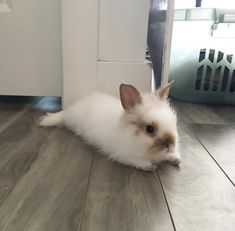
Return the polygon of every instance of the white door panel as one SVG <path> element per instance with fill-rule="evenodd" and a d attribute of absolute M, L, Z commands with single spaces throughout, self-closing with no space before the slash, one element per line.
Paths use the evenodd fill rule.
<path fill-rule="evenodd" d="M 135 62 L 98 62 L 97 73 L 97 88 L 103 92 L 107 92 L 108 94 L 113 95 L 119 97 L 119 87 L 121 83 L 127 83 L 135 85 L 138 89 L 144 92 L 146 91 L 150 91 L 151 73 L 151 69 L 147 61 L 145 62 L 139 62 L 141 63 Z"/>
<path fill-rule="evenodd" d="M 11 0 L 0 0 L 0 95 L 45 95 L 60 96 L 62 93 L 62 65 L 61 42 L 60 8 L 60 0 Z"/>
<path fill-rule="evenodd" d="M 143 61 L 145 58 L 145 53 L 147 41 L 147 34 L 149 9 L 149 5 L 150 1 L 146 0 L 100 0 L 99 7 L 99 45 L 98 49 L 99 51 L 99 60 L 104 61 Z"/>
<path fill-rule="evenodd" d="M 86 95 L 95 90 L 104 91 L 116 95 L 121 82 L 134 84 L 144 91 L 150 91 L 151 87 L 151 68 L 145 60 L 146 41 L 147 33 L 148 16 L 149 0 L 122 0 L 118 1 L 110 0 L 63 0 L 62 10 L 63 52 L 63 73 L 64 85 L 63 96 L 64 108 L 72 104 L 78 99 Z"/>
<path fill-rule="evenodd" d="M 91 0 L 87 1 L 83 0 L 62 0 L 62 27 L 63 57 L 63 96 L 64 96 L 63 100 L 64 106 L 70 105 L 81 97 L 88 94 L 96 89 L 97 57 L 97 53 L 98 29 L 97 25 L 98 15 L 98 0 Z"/>

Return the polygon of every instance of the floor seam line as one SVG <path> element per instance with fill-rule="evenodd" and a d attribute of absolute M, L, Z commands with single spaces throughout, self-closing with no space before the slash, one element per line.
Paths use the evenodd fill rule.
<path fill-rule="evenodd" d="M 158 171 L 156 171 L 157 175 L 160 185 L 164 198 L 169 214 L 171 221 L 174 231 L 177 231 L 174 221 L 171 210 L 170 209 L 169 203 L 168 202 L 167 197 L 165 193 L 161 179 Z"/>
<path fill-rule="evenodd" d="M 207 152 L 214 162 L 219 168 L 225 176 L 235 188 L 235 184 L 223 169 L 217 161 L 205 146 L 200 140 L 194 133 L 191 129 L 190 127 L 185 121 L 182 117 L 183 116 L 178 115 L 184 123 L 187 128 L 189 129 L 192 134 L 195 139 L 196 137 L 196 139 L 206 152 Z M 191 124 L 193 124 L 192 122 Z"/>
<path fill-rule="evenodd" d="M 215 163 L 220 169 L 224 174 L 226 177 L 235 188 L 235 184 L 225 171 L 223 169 L 217 161 L 209 151 L 206 147 L 200 140 L 196 135 L 194 135 L 197 140 L 209 155 L 211 157 Z"/>
<path fill-rule="evenodd" d="M 86 205 L 88 193 L 89 189 L 90 183 L 91 174 L 93 169 L 94 155 L 93 151 L 91 151 L 92 153 L 91 162 L 89 174 L 88 179 L 87 186 L 84 199 L 83 206 L 82 208 L 80 221 L 78 227 L 78 229 L 76 230 L 80 231 L 82 227 L 84 215 L 84 213 Z"/>

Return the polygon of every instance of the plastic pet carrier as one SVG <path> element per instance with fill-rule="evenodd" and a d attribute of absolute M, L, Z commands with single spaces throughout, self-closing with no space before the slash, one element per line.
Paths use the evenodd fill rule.
<path fill-rule="evenodd" d="M 195 9 L 177 10 L 175 12 L 171 53 L 170 70 L 169 80 L 174 80 L 174 84 L 171 90 L 170 95 L 174 98 L 192 102 L 227 104 L 235 104 L 235 18 L 235 10 L 206 9 L 200 8 Z"/>

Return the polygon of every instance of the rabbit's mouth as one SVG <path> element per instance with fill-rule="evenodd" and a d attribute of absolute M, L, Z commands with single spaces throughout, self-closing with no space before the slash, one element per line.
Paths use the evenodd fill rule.
<path fill-rule="evenodd" d="M 150 147 L 150 152 L 153 153 L 157 154 L 159 153 L 164 153 L 162 152 L 167 153 L 174 151 L 175 145 L 171 144 L 172 145 L 161 144 L 157 143 L 159 144 L 154 144 L 151 146 Z"/>
<path fill-rule="evenodd" d="M 175 148 L 175 140 L 174 136 L 168 134 L 162 137 L 163 138 L 158 138 L 154 140 L 154 142 L 150 147 L 150 153 L 153 153 L 157 155 L 160 154 L 168 154 L 169 152 L 173 152 Z"/>

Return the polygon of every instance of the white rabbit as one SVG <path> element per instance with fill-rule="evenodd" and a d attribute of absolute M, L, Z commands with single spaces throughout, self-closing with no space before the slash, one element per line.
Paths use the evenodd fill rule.
<path fill-rule="evenodd" d="M 176 115 L 170 106 L 167 99 L 169 90 L 171 83 L 157 90 L 155 93 L 147 94 L 140 93 L 133 85 L 120 84 L 120 97 L 121 101 L 114 97 L 104 94 L 98 93 L 94 93 L 89 96 L 82 99 L 73 106 L 63 111 L 56 113 L 49 113 L 41 119 L 39 125 L 44 126 L 49 126 L 64 125 L 83 138 L 88 143 L 97 147 L 106 155 L 111 159 L 126 165 L 130 165 L 143 170 L 154 170 L 159 162 L 165 160 L 174 165 L 178 165 L 181 160 L 178 148 L 178 137 Z"/>

